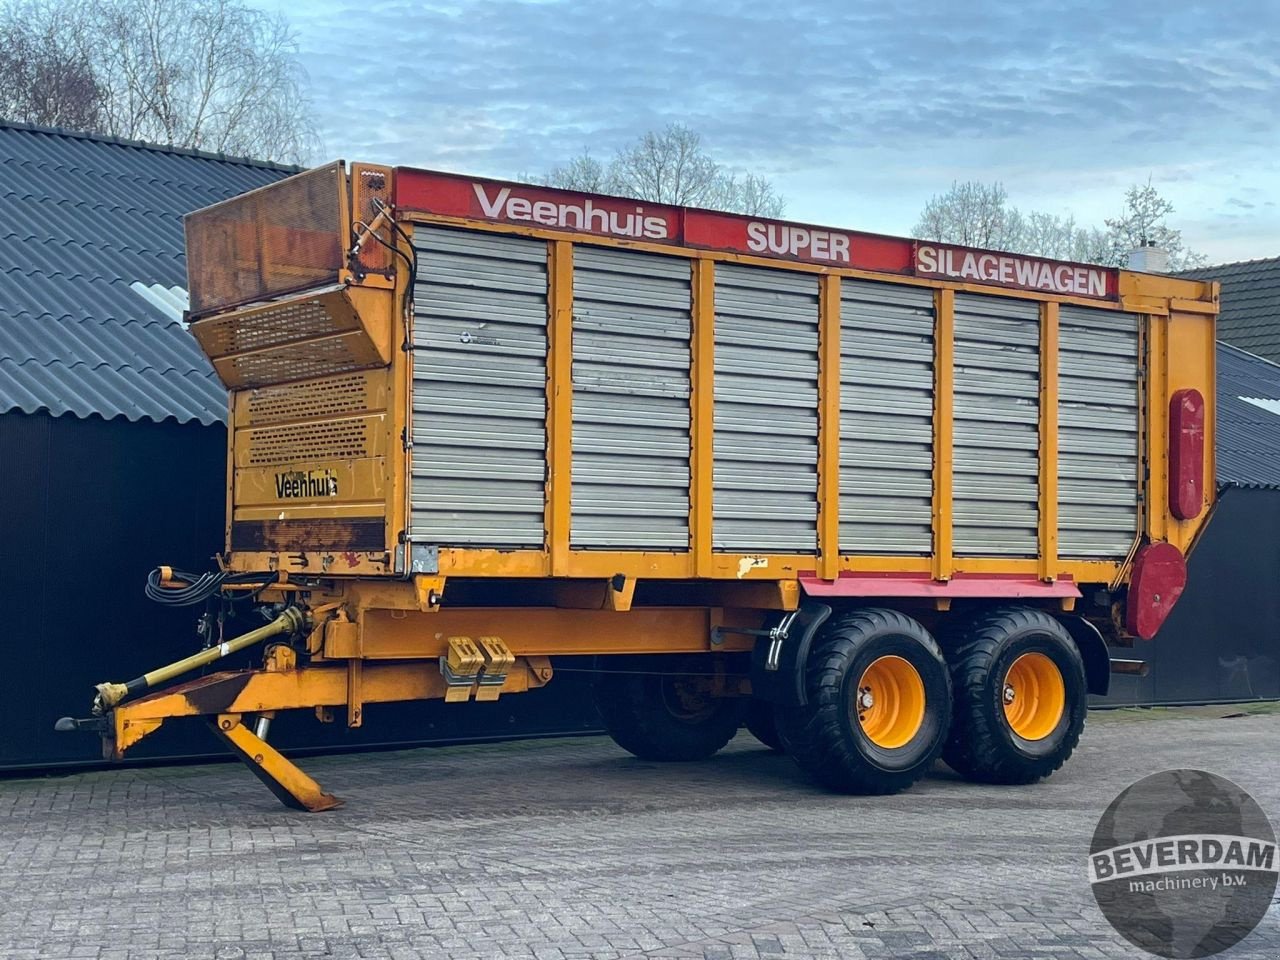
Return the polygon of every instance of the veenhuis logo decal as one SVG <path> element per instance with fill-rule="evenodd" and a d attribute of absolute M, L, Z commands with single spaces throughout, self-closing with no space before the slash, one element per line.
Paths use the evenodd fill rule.
<path fill-rule="evenodd" d="M 332 469 L 307 471 L 288 471 L 275 474 L 275 486 L 277 498 L 284 499 L 335 497 L 339 495 L 338 477 Z"/>
<path fill-rule="evenodd" d="M 1106 918 L 1126 940 L 1149 953 L 1166 958 L 1202 958 L 1222 952 L 1246 938 L 1262 921 L 1276 892 L 1278 871 L 1276 836 L 1268 819 L 1253 797 L 1231 781 L 1204 771 L 1181 769 L 1154 774 L 1125 789 L 1107 808 L 1096 827 L 1090 850 L 1088 870 L 1095 899 Z"/>

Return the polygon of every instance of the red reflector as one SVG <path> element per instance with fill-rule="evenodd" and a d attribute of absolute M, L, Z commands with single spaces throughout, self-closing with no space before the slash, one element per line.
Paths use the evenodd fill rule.
<path fill-rule="evenodd" d="M 1169 543 L 1159 542 L 1144 546 L 1137 553 L 1129 586 L 1125 614 L 1125 627 L 1128 632 L 1144 640 L 1153 638 L 1185 588 L 1187 576 L 1185 560 L 1179 549 Z"/>
<path fill-rule="evenodd" d="M 1177 390 L 1171 397 L 1169 427 L 1169 483 L 1168 498 L 1171 512 L 1179 520 L 1189 520 L 1199 516 L 1203 506 L 1204 447 L 1205 429 L 1205 405 L 1203 396 L 1197 389 Z"/>

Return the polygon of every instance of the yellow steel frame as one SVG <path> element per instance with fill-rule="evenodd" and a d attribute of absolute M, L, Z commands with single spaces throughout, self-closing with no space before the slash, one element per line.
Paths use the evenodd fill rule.
<path fill-rule="evenodd" d="M 952 525 L 953 469 L 954 331 L 955 290 L 943 288 L 935 291 L 935 391 L 933 416 L 934 432 L 934 479 L 933 502 L 934 551 L 931 573 L 936 581 L 949 580 L 953 572 L 953 529 Z"/>
<path fill-rule="evenodd" d="M 818 575 L 825 580 L 835 580 L 839 572 L 840 438 L 841 277 L 828 274 L 820 279 L 819 375 L 818 552 Z"/>
<path fill-rule="evenodd" d="M 572 323 L 573 297 L 573 246 L 568 241 L 558 240 L 548 245 L 549 348 L 547 394 L 548 477 L 546 503 L 546 526 L 552 576 L 568 576 L 572 471 Z"/>
<path fill-rule="evenodd" d="M 1039 578 L 1047 582 L 1055 579 L 1058 562 L 1058 397 L 1059 371 L 1059 305 L 1054 302 L 1043 302 L 1040 308 L 1040 383 L 1039 404 L 1040 408 L 1039 519 Z"/>
<path fill-rule="evenodd" d="M 694 560 L 693 574 L 699 577 L 712 577 L 714 561 L 712 531 L 714 480 L 713 472 L 715 316 L 714 312 L 715 266 L 713 260 L 695 259 L 691 262 L 693 274 L 693 330 L 691 350 L 691 490 L 690 517 L 691 549 Z"/>
<path fill-rule="evenodd" d="M 819 510 L 817 555 L 756 555 L 715 551 L 712 536 L 715 329 L 714 288 L 717 262 L 780 267 L 774 259 L 610 238 L 578 236 L 532 226 L 413 214 L 409 222 L 429 222 L 544 239 L 548 244 L 547 539 L 543 549 L 505 550 L 442 547 L 437 571 L 442 577 L 609 578 L 620 573 L 632 579 L 706 579 L 745 582 L 788 580 L 808 571 L 828 580 L 845 571 L 923 573 L 944 581 L 956 574 L 1004 573 L 1107 583 L 1124 574 L 1125 561 L 1080 561 L 1057 557 L 1057 315 L 1062 302 L 1146 314 L 1146 400 L 1143 411 L 1148 437 L 1144 530 L 1152 537 L 1188 547 L 1203 520 L 1178 522 L 1168 515 L 1165 493 L 1166 398 L 1177 385 L 1199 385 L 1212 404 L 1212 315 L 1216 310 L 1216 289 L 1210 284 L 1122 272 L 1118 303 L 1001 288 L 999 294 L 1041 304 L 1040 556 L 1028 560 L 954 556 L 951 523 L 953 459 L 954 298 L 957 292 L 993 293 L 987 285 L 910 277 L 800 263 L 785 263 L 786 269 L 818 275 L 820 287 L 819 388 Z M 688 258 L 692 277 L 691 410 L 689 549 L 678 552 L 575 550 L 570 547 L 572 467 L 572 304 L 573 246 L 579 242 Z M 934 289 L 936 311 L 933 522 L 935 550 L 927 557 L 847 555 L 839 551 L 839 460 L 840 282 L 845 276 Z M 408 518 L 408 458 L 402 442 L 411 427 L 408 405 L 412 352 L 396 350 L 392 361 L 404 374 L 394 376 L 395 401 L 387 425 L 387 556 L 355 558 L 352 575 L 390 574 L 390 553 Z M 317 573 L 318 555 L 239 554 L 231 558 L 234 569 L 276 568 Z M 409 338 L 409 317 L 397 317 L 396 335 Z M 1206 466 L 1206 490 L 1213 491 L 1212 460 Z"/>
<path fill-rule="evenodd" d="M 171 717 L 259 714 L 272 711 L 348 705 L 348 672 L 346 663 L 299 666 L 291 662 L 285 666 L 253 671 L 219 672 L 154 693 L 116 707 L 109 716 L 111 727 L 106 758 L 119 760 L 125 752 Z M 435 661 L 421 661 L 412 663 L 371 663 L 364 666 L 361 684 L 363 704 L 443 698 L 447 688 Z M 502 693 L 516 693 L 544 685 L 551 677 L 550 665 L 542 658 L 518 660 L 506 677 Z"/>
<path fill-rule="evenodd" d="M 264 669 L 215 673 L 117 706 L 105 716 L 104 757 L 120 760 L 126 751 L 174 717 L 205 716 L 222 740 L 287 807 L 315 812 L 334 808 L 342 802 L 322 790 L 319 785 L 243 724 L 244 715 L 273 717 L 280 710 L 310 708 L 327 715 L 330 707 L 347 707 L 350 726 L 359 726 L 363 704 L 446 698 L 454 695 L 436 660 L 366 663 L 357 658 L 341 662 L 316 662 L 301 667 L 290 647 L 278 646 L 269 651 Z M 506 662 L 501 685 L 486 689 L 486 700 L 501 694 L 523 692 L 543 685 L 551 679 L 553 669 L 545 656 L 532 656 Z M 358 647 L 350 655 L 358 658 Z"/>
<path fill-rule="evenodd" d="M 446 654 L 449 637 L 497 634 L 517 657 L 612 654 L 739 652 L 751 650 L 754 638 L 745 634 L 723 633 L 718 644 L 711 642 L 716 627 L 755 629 L 762 625 L 764 614 L 760 608 L 634 607 L 624 615 L 608 609 L 544 607 L 524 608 L 443 608 L 430 613 L 378 606 L 357 609 L 358 654 L 367 660 L 434 658 Z M 357 654 L 349 647 L 350 639 L 345 631 L 326 632 L 321 652 L 328 657 L 349 657 Z M 767 607 L 769 598 L 763 594 L 747 598 Z"/>

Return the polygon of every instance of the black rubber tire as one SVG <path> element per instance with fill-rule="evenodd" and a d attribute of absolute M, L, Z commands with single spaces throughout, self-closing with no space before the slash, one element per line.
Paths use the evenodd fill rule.
<path fill-rule="evenodd" d="M 744 725 L 752 735 L 763 744 L 776 752 L 785 753 L 786 747 L 779 730 L 775 705 L 770 702 L 753 698 L 747 703 Z"/>
<path fill-rule="evenodd" d="M 943 758 L 959 775 L 977 782 L 1024 785 L 1046 777 L 1063 765 L 1076 747 L 1086 719 L 1088 694 L 1082 656 L 1064 625 L 1050 614 L 1037 609 L 1013 607 L 999 609 L 980 617 L 954 636 L 947 644 L 954 696 L 954 716 Z M 1003 702 L 1005 676 L 1016 657 L 1029 652 L 1041 652 L 1052 660 L 1062 675 L 1066 699 L 1062 717 L 1054 731 L 1041 740 L 1027 741 L 1017 735 L 1006 720 Z"/>
<path fill-rule="evenodd" d="M 795 762 L 820 784 L 841 792 L 863 794 L 893 794 L 914 785 L 933 765 L 943 747 L 951 717 L 950 679 L 939 645 L 919 622 L 894 610 L 869 608 L 832 616 L 815 638 L 805 667 L 808 704 L 779 709 L 780 731 Z M 864 733 L 853 709 L 857 686 L 868 665 L 877 658 L 894 654 L 907 660 L 919 671 L 925 690 L 925 716 L 920 728 L 910 742 L 897 749 L 877 747 Z"/>
<path fill-rule="evenodd" d="M 600 673 L 596 678 L 594 689 L 597 708 L 608 733 L 616 744 L 641 759 L 655 761 L 695 761 L 709 758 L 727 744 L 737 733 L 743 718 L 743 698 L 712 698 L 703 712 L 696 715 L 682 715 L 668 706 L 674 677 L 666 675 L 627 673 Z"/>

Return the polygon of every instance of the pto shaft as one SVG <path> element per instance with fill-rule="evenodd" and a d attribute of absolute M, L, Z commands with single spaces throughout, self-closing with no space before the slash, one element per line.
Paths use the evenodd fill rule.
<path fill-rule="evenodd" d="M 296 633 L 306 625 L 307 617 L 298 607 L 290 607 L 269 624 L 180 660 L 147 673 L 126 683 L 103 683 L 96 686 L 98 694 L 94 701 L 93 712 L 95 716 L 100 716 L 127 698 L 136 695 L 272 637 Z"/>

